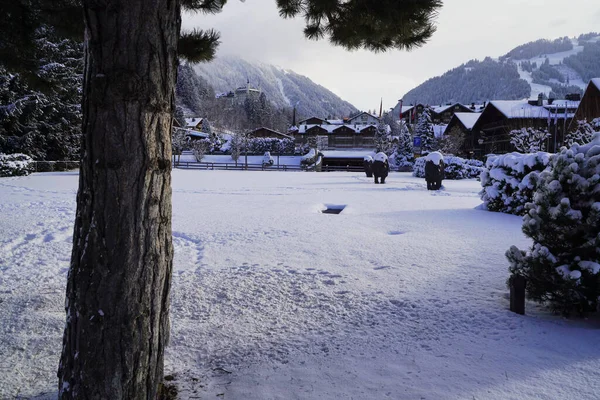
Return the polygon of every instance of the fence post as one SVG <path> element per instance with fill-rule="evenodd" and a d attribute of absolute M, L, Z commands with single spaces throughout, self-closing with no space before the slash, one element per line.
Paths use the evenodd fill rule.
<path fill-rule="evenodd" d="M 520 275 L 512 275 L 509 280 L 510 286 L 510 310 L 518 314 L 523 315 L 525 314 L 525 306 L 526 278 Z"/>

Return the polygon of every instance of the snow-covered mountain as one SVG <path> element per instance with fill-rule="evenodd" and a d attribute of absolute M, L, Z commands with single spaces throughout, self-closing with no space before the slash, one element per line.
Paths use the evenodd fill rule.
<path fill-rule="evenodd" d="M 194 67 L 196 73 L 205 79 L 214 89 L 216 93 L 225 93 L 241 86 L 245 86 L 249 82 L 251 86 L 258 88 L 265 93 L 269 101 L 279 108 L 292 107 L 297 104 L 298 115 L 306 117 L 315 116 L 324 118 L 329 117 L 341 117 L 356 112 L 356 108 L 324 87 L 315 83 L 308 78 L 291 71 L 260 62 L 244 60 L 240 58 L 231 56 L 217 58 L 209 63 L 201 63 Z"/>
<path fill-rule="evenodd" d="M 565 37 L 553 40 L 542 39 L 519 46 L 497 59 L 487 57 L 482 61 L 472 60 L 437 77 L 431 78 L 402 96 L 406 103 L 444 104 L 448 102 L 458 102 L 467 103 L 491 100 L 510 100 L 535 97 L 540 93 L 557 98 L 563 98 L 568 93 L 582 93 L 590 79 L 600 75 L 600 33 L 588 33 L 575 38 Z"/>

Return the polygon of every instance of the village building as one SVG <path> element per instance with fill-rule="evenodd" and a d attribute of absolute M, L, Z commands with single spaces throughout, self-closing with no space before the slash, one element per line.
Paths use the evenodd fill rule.
<path fill-rule="evenodd" d="M 198 131 L 202 131 L 203 123 L 205 119 L 200 117 L 192 117 L 188 118 L 185 118 L 185 125 L 183 128 L 185 129 Z"/>
<path fill-rule="evenodd" d="M 449 135 L 454 130 L 458 130 L 465 135 L 465 140 L 461 149 L 461 153 L 469 158 L 473 158 L 475 155 L 475 150 L 478 146 L 474 139 L 472 132 L 473 127 L 481 115 L 481 113 L 475 112 L 457 112 L 452 117 L 445 129 L 443 135 Z"/>
<path fill-rule="evenodd" d="M 489 102 L 471 129 L 471 134 L 468 140 L 472 147 L 467 148 L 467 152 L 473 152 L 477 158 L 489 153 L 502 154 L 517 150 L 510 143 L 510 131 L 524 128 L 547 129 L 551 136 L 546 143 L 545 151 L 554 152 L 558 150 L 564 141 L 565 133 L 579 105 L 579 101 L 565 100 L 545 100 L 540 96 L 537 100 L 497 101 Z"/>
<path fill-rule="evenodd" d="M 456 112 L 457 113 L 473 113 L 477 111 L 468 107 L 460 103 L 449 103 L 444 106 L 432 107 L 431 110 L 432 122 L 435 124 L 448 124 Z"/>
<path fill-rule="evenodd" d="M 221 99 L 230 101 L 232 103 L 243 104 L 247 98 L 258 98 L 263 91 L 259 88 L 252 86 L 248 80 L 246 85 L 241 86 L 227 92 L 218 94 L 216 96 L 217 99 Z"/>
<path fill-rule="evenodd" d="M 257 138 L 265 138 L 286 139 L 294 139 L 293 136 L 289 135 L 264 127 L 260 127 L 246 133 L 246 137 Z"/>
<path fill-rule="evenodd" d="M 319 149 L 327 149 L 372 148 L 374 144 L 373 138 L 377 130 L 377 126 L 380 122 L 380 119 L 366 112 L 362 112 L 354 116 L 342 119 L 324 119 L 313 117 L 300 121 L 297 127 L 294 127 L 287 132 L 294 137 L 297 146 L 302 146 L 308 144 L 312 137 L 318 144 Z"/>
<path fill-rule="evenodd" d="M 585 91 L 574 117 L 570 125 L 570 130 L 575 130 L 577 127 L 577 121 L 584 121 L 591 122 L 596 118 L 600 118 L 600 78 L 594 78 L 589 83 Z"/>

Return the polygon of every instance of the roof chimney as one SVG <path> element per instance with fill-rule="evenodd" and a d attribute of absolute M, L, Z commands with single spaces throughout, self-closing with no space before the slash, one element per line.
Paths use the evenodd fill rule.
<path fill-rule="evenodd" d="M 475 110 L 476 109 L 474 101 L 471 105 L 470 109 Z"/>
<path fill-rule="evenodd" d="M 544 95 L 541 93 L 539 93 L 538 96 L 537 105 L 539 106 L 543 106 L 543 101 Z"/>

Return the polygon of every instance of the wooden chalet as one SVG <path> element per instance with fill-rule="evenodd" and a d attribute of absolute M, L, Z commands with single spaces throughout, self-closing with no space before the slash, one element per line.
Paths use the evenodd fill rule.
<path fill-rule="evenodd" d="M 249 132 L 246 134 L 250 137 L 259 138 L 266 138 L 287 139 L 293 139 L 293 137 L 289 135 L 264 127 L 260 127 Z"/>
<path fill-rule="evenodd" d="M 394 109 L 394 113 L 400 115 L 400 119 L 402 119 L 408 124 L 412 124 L 417 122 L 419 116 L 420 116 L 427 106 L 421 103 L 414 105 L 409 105 L 407 106 L 403 105 L 401 110 Z"/>
<path fill-rule="evenodd" d="M 467 152 L 472 153 L 478 158 L 490 153 L 501 154 L 516 151 L 510 143 L 510 131 L 525 128 L 547 129 L 551 135 L 544 150 L 554 152 L 559 149 L 564 140 L 565 132 L 579 104 L 577 101 L 561 100 L 548 101 L 538 98 L 538 100 L 504 101 L 493 101 L 489 102 L 471 129 L 471 134 L 468 139 L 469 147 L 465 148 Z"/>
<path fill-rule="evenodd" d="M 315 138 L 319 144 L 319 148 L 326 149 L 370 148 L 374 146 L 373 138 L 377 130 L 377 125 L 380 120 L 371 114 L 363 112 L 351 117 L 338 120 L 326 119 L 322 119 L 314 117 L 300 121 L 297 127 L 287 132 L 294 137 L 297 146 L 306 145 L 311 138 Z"/>
<path fill-rule="evenodd" d="M 192 117 L 190 118 L 185 118 L 185 122 L 186 122 L 185 126 L 182 128 L 189 129 L 199 131 L 201 131 L 204 118 L 196 117 Z"/>
<path fill-rule="evenodd" d="M 325 124 L 329 125 L 330 124 L 328 121 L 328 120 L 315 117 L 311 117 L 311 118 L 306 119 L 298 122 L 298 125 L 321 125 Z"/>
<path fill-rule="evenodd" d="M 584 120 L 590 122 L 596 118 L 600 118 L 600 78 L 594 78 L 589 83 L 585 91 L 578 108 L 570 125 L 570 130 L 575 130 L 577 127 L 577 121 L 581 121 Z"/>
<path fill-rule="evenodd" d="M 460 103 L 448 103 L 446 106 L 432 107 L 432 113 L 431 113 L 433 124 L 448 124 L 456 112 L 457 113 L 473 113 L 476 111 Z"/>
<path fill-rule="evenodd" d="M 467 113 L 457 112 L 452 117 L 445 129 L 443 135 L 448 135 L 452 131 L 457 129 L 465 135 L 465 141 L 462 147 L 462 154 L 470 158 L 474 158 L 475 148 L 478 143 L 474 143 L 474 136 L 472 132 L 473 127 L 481 115 L 480 113 L 474 112 L 465 112 Z"/>

